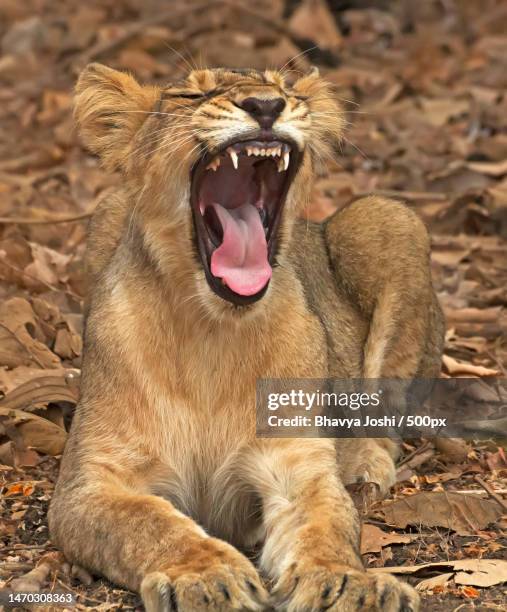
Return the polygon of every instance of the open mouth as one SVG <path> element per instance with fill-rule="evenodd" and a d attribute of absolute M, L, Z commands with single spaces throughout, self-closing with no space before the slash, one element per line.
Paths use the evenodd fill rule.
<path fill-rule="evenodd" d="M 205 154 L 193 168 L 191 198 L 197 245 L 208 283 L 217 295 L 237 305 L 246 305 L 254 302 L 263 296 L 271 279 L 273 262 L 276 255 L 278 229 L 287 192 L 299 166 L 300 156 L 298 149 L 292 143 L 268 138 L 230 143 L 214 154 Z"/>

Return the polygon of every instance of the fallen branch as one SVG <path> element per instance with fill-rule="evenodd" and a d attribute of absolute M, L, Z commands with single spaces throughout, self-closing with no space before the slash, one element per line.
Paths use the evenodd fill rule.
<path fill-rule="evenodd" d="M 507 510 L 507 501 L 502 498 L 491 486 L 478 475 L 474 475 L 474 480 L 483 487 L 486 492 L 506 510 Z"/>
<path fill-rule="evenodd" d="M 363 192 L 355 194 L 354 199 L 357 199 L 373 195 L 378 196 L 399 199 L 414 201 L 447 201 L 450 197 L 444 193 L 402 191 L 394 190 L 374 190 L 370 192 Z"/>
<path fill-rule="evenodd" d="M 412 458 L 426 450 L 431 446 L 432 446 L 430 441 L 426 441 L 399 462 L 398 461 L 397 467 L 398 469 L 408 463 Z"/>
<path fill-rule="evenodd" d="M 83 213 L 65 216 L 58 216 L 42 219 L 32 219 L 25 217 L 0 217 L 0 223 L 7 224 L 37 225 L 66 223 L 79 221 L 90 218 L 94 212 L 86 212 Z"/>

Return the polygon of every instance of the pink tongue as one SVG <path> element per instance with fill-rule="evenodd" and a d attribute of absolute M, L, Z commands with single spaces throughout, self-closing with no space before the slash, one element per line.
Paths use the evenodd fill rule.
<path fill-rule="evenodd" d="M 222 279 L 229 288 L 237 294 L 247 296 L 256 294 L 264 287 L 271 277 L 272 270 L 268 260 L 267 244 L 263 227 L 259 213 L 255 206 L 249 204 L 233 209 L 227 209 L 216 202 L 213 207 L 221 223 L 223 230 L 223 242 L 213 253 L 211 259 L 211 271 L 214 276 Z"/>

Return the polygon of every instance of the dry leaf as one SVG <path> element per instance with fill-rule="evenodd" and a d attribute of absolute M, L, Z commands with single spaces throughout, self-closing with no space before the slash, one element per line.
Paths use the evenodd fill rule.
<path fill-rule="evenodd" d="M 33 493 L 34 489 L 34 484 L 31 482 L 19 482 L 17 483 L 13 483 L 9 485 L 3 493 L 3 495 L 7 497 L 21 495 L 25 496 L 29 496 Z"/>
<path fill-rule="evenodd" d="M 0 408 L 0 422 L 4 427 L 9 437 L 14 438 L 14 442 L 22 445 L 28 449 L 33 449 L 39 452 L 55 456 L 61 454 L 65 445 L 67 435 L 65 431 L 50 421 L 34 414 L 12 409 Z"/>
<path fill-rule="evenodd" d="M 467 162 L 467 167 L 475 171 L 492 176 L 498 177 L 507 174 L 507 159 L 499 162 Z"/>
<path fill-rule="evenodd" d="M 50 403 L 65 402 L 76 405 L 78 397 L 78 383 L 80 374 L 79 370 L 69 368 L 58 371 L 32 370 L 25 370 L 25 374 L 30 376 L 27 380 L 10 391 L 0 401 L 0 408 L 7 410 L 17 409 L 31 412 L 37 408 L 44 408 Z"/>
<path fill-rule="evenodd" d="M 469 535 L 495 522 L 501 515 L 501 510 L 496 502 L 491 500 L 455 492 L 442 492 L 435 491 L 420 493 L 402 498 L 394 502 L 385 503 L 379 510 L 388 525 L 403 529 L 408 525 L 432 527 L 443 527 L 455 531 L 460 535 Z"/>
<path fill-rule="evenodd" d="M 465 559 L 455 563 L 454 568 L 459 571 L 454 578 L 456 584 L 477 586 L 482 587 L 490 587 L 507 581 L 507 561 L 496 559 Z"/>
<path fill-rule="evenodd" d="M 460 463 L 466 460 L 470 447 L 462 438 L 438 438 L 433 441 L 436 449 L 442 456 L 442 459 L 447 462 Z"/>
<path fill-rule="evenodd" d="M 464 587 L 460 589 L 460 591 L 466 598 L 475 599 L 479 597 L 480 596 L 480 592 L 476 589 L 472 587 Z"/>
<path fill-rule="evenodd" d="M 380 552 L 383 547 L 393 544 L 401 544 L 411 542 L 414 536 L 406 534 L 399 534 L 394 532 L 390 533 L 386 533 L 379 528 L 370 524 L 366 523 L 362 525 L 360 552 L 361 550 L 361 554 Z"/>
<path fill-rule="evenodd" d="M 57 329 L 55 343 L 53 349 L 55 353 L 63 359 L 73 359 L 81 354 L 82 346 L 82 341 L 80 336 L 67 327 Z"/>
<path fill-rule="evenodd" d="M 40 461 L 40 456 L 34 451 L 15 444 L 12 440 L 10 440 L 0 445 L 0 462 L 9 466 L 16 467 L 29 467 L 37 465 Z"/>
<path fill-rule="evenodd" d="M 470 104 L 468 100 L 444 99 L 432 99 L 422 98 L 420 102 L 422 109 L 422 116 L 432 125 L 436 127 L 440 127 L 444 125 L 452 118 L 468 112 Z"/>
<path fill-rule="evenodd" d="M 453 576 L 453 572 L 448 572 L 429 578 L 421 580 L 416 586 L 416 590 L 421 591 L 433 591 L 438 588 L 438 590 L 446 585 Z"/>
<path fill-rule="evenodd" d="M 454 581 L 460 585 L 470 585 L 482 587 L 488 587 L 507 582 L 507 561 L 500 559 L 460 559 L 462 560 L 436 562 L 423 564 L 415 566 L 394 566 L 367 570 L 382 573 L 409 575 L 423 575 L 429 571 L 455 572 Z"/>
<path fill-rule="evenodd" d="M 332 49 L 340 45 L 342 41 L 342 37 L 337 28 L 334 17 L 330 11 L 327 4 L 324 0 L 303 0 L 294 13 L 289 21 L 289 27 L 294 34 L 302 39 L 315 41 L 322 48 L 327 48 Z"/>
<path fill-rule="evenodd" d="M 44 337 L 30 303 L 24 299 L 15 297 L 0 304 L 0 363 L 12 368 L 20 365 L 31 366 L 37 365 L 42 368 L 54 368 L 59 366 L 60 362 L 59 358 L 41 341 Z"/>
<path fill-rule="evenodd" d="M 497 370 L 467 363 L 463 363 L 449 356 L 444 354 L 442 358 L 443 363 L 448 373 L 452 376 L 475 376 L 479 377 L 492 376 L 497 376 L 501 373 Z"/>
<path fill-rule="evenodd" d="M 63 278 L 66 268 L 72 257 L 69 255 L 64 255 L 54 250 L 36 243 L 30 243 L 32 253 L 33 261 L 23 270 L 28 277 L 26 281 L 27 286 L 32 287 L 37 290 L 42 283 L 42 287 L 49 285 L 57 285 L 59 280 Z"/>

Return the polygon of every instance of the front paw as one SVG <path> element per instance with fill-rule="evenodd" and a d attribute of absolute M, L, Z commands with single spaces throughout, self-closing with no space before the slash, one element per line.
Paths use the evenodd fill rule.
<path fill-rule="evenodd" d="M 231 546 L 210 538 L 195 553 L 186 563 L 170 567 L 162 571 L 151 572 L 143 579 L 140 590 L 146 612 L 226 612 L 234 610 L 256 611 L 266 609 L 269 597 L 263 586 L 256 570 L 248 559 Z"/>
<path fill-rule="evenodd" d="M 368 573 L 331 563 L 323 563 L 319 567 L 318 563 L 306 564 L 300 562 L 292 564 L 283 574 L 276 585 L 273 593 L 276 609 L 292 612 L 353 612 L 357 611 L 406 612 L 416 612 L 419 608 L 419 596 L 412 587 L 389 575 Z"/>

